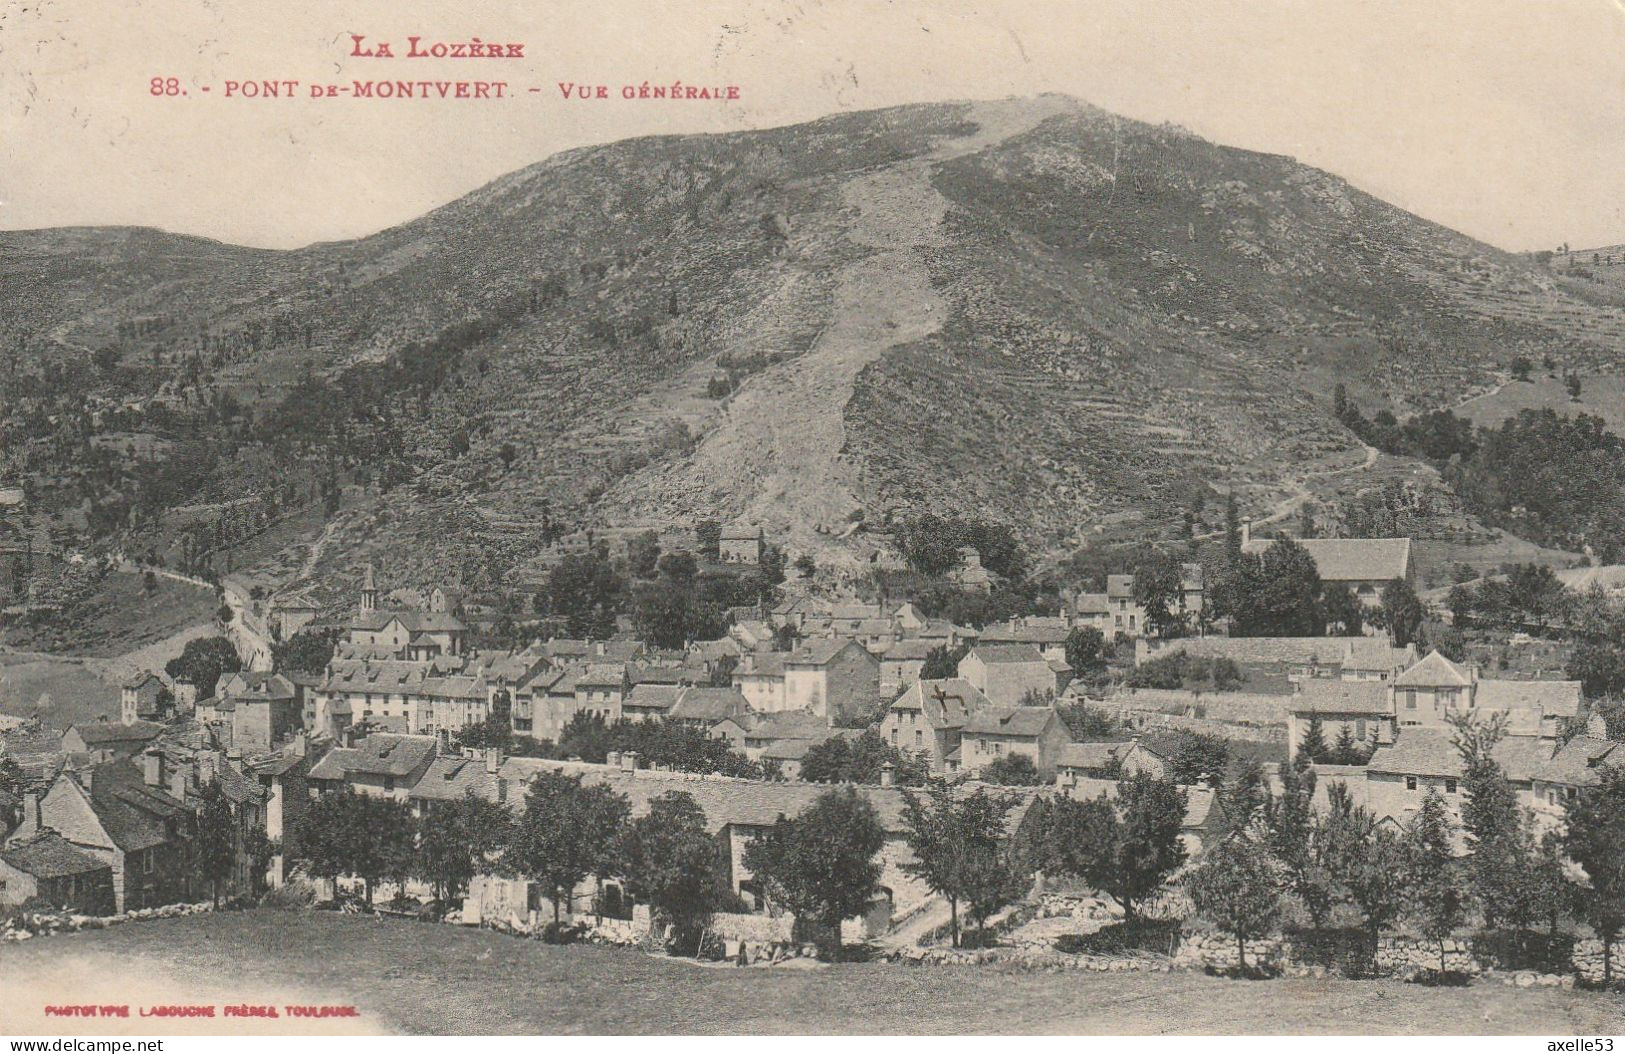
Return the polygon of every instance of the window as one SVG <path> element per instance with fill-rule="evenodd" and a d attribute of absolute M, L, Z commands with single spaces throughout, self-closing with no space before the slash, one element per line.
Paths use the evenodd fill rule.
<path fill-rule="evenodd" d="M 898 736 L 899 734 L 897 729 L 893 728 L 890 733 L 890 740 L 892 745 L 896 746 L 898 742 Z"/>
<path fill-rule="evenodd" d="M 149 848 L 143 851 L 142 866 L 142 872 L 149 875 L 155 871 L 155 854 L 153 848 Z"/>
<path fill-rule="evenodd" d="M 1445 783 L 1445 789 L 1447 794 L 1455 794 L 1457 791 L 1457 781 L 1453 779 L 1447 779 Z"/>
<path fill-rule="evenodd" d="M 384 790 L 387 792 L 392 792 L 395 788 L 395 782 L 393 777 L 385 777 L 383 782 L 384 784 Z"/>
<path fill-rule="evenodd" d="M 1406 787 L 1407 791 L 1416 791 L 1418 786 L 1417 778 L 1413 776 L 1408 776 L 1406 779 Z"/>
<path fill-rule="evenodd" d="M 1003 755 L 1003 748 L 1004 744 L 1001 742 L 994 742 L 994 753 L 997 755 Z"/>
<path fill-rule="evenodd" d="M 1408 690 L 1403 693 L 1405 704 L 1405 708 L 1410 709 L 1416 709 L 1417 705 L 1416 694 L 1413 690 Z"/>
<path fill-rule="evenodd" d="M 1357 719 L 1355 723 L 1355 731 L 1354 735 L 1357 740 L 1364 741 L 1367 737 L 1367 725 L 1365 719 Z"/>
<path fill-rule="evenodd" d="M 915 744 L 917 747 L 923 745 L 923 730 L 915 729 Z"/>

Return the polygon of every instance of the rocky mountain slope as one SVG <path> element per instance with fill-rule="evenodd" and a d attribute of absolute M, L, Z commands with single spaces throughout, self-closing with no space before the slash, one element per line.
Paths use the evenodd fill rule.
<path fill-rule="evenodd" d="M 413 539 L 440 549 L 500 548 L 509 563 L 527 560 L 542 512 L 582 525 L 682 522 L 705 516 L 750 519 L 829 562 L 863 560 L 888 514 L 925 506 L 1007 520 L 1045 548 L 1069 545 L 1104 523 L 1170 523 L 1195 486 L 1237 486 L 1260 511 L 1297 492 L 1306 476 L 1359 470 L 1368 453 L 1330 414 L 1330 389 L 1340 381 L 1363 403 L 1406 410 L 1453 404 L 1489 386 L 1518 353 L 1591 366 L 1615 361 L 1625 330 L 1618 298 L 1559 282 L 1545 269 L 1408 214 L 1289 159 L 1214 145 L 1177 128 L 1132 122 L 1065 98 L 1043 98 L 850 113 L 791 128 L 711 136 L 656 137 L 567 152 L 510 175 L 417 220 L 361 240 L 270 253 L 144 231 L 76 230 L 0 234 L 0 341 L 29 354 L 87 354 L 111 344 L 133 363 L 207 347 L 221 362 L 208 381 L 265 415 L 304 377 L 336 383 L 346 371 L 476 321 L 479 335 L 435 387 L 394 420 L 416 470 L 412 501 L 393 501 L 387 521 L 353 516 L 327 543 L 333 557 Z"/>

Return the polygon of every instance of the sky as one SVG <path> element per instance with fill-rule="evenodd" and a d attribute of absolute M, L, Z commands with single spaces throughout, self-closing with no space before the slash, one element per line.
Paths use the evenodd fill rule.
<path fill-rule="evenodd" d="M 0 9 L 0 229 L 129 223 L 279 249 L 364 235 L 407 220 L 559 150 L 646 134 L 717 132 L 790 124 L 835 112 L 925 101 L 1062 92 L 1135 119 L 1173 122 L 1220 143 L 1295 156 L 1402 207 L 1508 250 L 1625 243 L 1625 0 L 985 0 L 707 0 L 459 0 L 16 0 Z M 505 79 L 515 97 L 499 100 L 309 99 L 310 85 L 359 79 Z M 524 42 L 522 61 L 351 58 L 351 33 L 404 46 L 406 38 Z M 623 84 L 737 85 L 735 102 L 622 100 Z M 297 79 L 294 99 L 223 98 L 226 80 Z M 558 82 L 609 85 L 610 99 L 562 99 Z M 185 95 L 151 95 L 153 78 L 173 77 Z"/>

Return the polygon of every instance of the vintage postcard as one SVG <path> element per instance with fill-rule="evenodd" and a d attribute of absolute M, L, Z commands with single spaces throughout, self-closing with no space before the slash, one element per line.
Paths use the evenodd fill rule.
<path fill-rule="evenodd" d="M 62 1037 L 421 1035 L 1537 1035 L 1599 1053 L 1625 1028 L 1625 476 L 1625 7 L 1611 0 L 1166 0 L 570 0 L 362 3 L 351 0 L 0 0 L 0 1035 Z"/>

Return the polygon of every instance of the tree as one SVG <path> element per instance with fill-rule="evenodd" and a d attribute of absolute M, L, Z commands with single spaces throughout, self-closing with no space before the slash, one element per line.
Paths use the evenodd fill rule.
<path fill-rule="evenodd" d="M 1246 970 L 1246 941 L 1266 936 L 1275 926 L 1280 916 L 1280 894 L 1276 870 L 1267 852 L 1250 838 L 1237 834 L 1224 840 L 1205 856 L 1185 881 L 1185 888 L 1198 912 L 1212 921 L 1237 941 L 1239 967 Z"/>
<path fill-rule="evenodd" d="M 716 840 L 710 835 L 704 812 L 687 792 L 669 791 L 651 800 L 648 813 L 627 826 L 621 853 L 630 894 L 650 905 L 655 915 L 673 926 L 676 947 L 696 950 L 706 922 L 721 905 L 726 884 Z"/>
<path fill-rule="evenodd" d="M 1118 783 L 1115 801 L 1105 796 L 1079 801 L 1058 797 L 1052 804 L 1050 825 L 1053 861 L 1062 871 L 1076 876 L 1115 899 L 1122 908 L 1127 922 L 1134 922 L 1138 905 L 1159 890 L 1187 857 L 1179 836 L 1186 809 L 1186 794 L 1169 781 L 1155 779 L 1143 772 Z"/>
<path fill-rule="evenodd" d="M 1303 759 L 1303 764 L 1324 763 L 1331 753 L 1325 738 L 1323 722 L 1318 712 L 1313 712 L 1307 727 L 1298 745 L 1294 760 Z"/>
<path fill-rule="evenodd" d="M 827 791 L 794 819 L 780 819 L 771 831 L 745 848 L 744 863 L 764 884 L 769 899 L 789 909 L 801 923 L 817 923 L 826 939 L 833 939 L 832 958 L 841 957 L 840 925 L 845 919 L 861 915 L 878 889 L 882 867 L 876 858 L 884 844 L 885 834 L 872 804 L 850 787 Z"/>
<path fill-rule="evenodd" d="M 714 519 L 706 519 L 698 522 L 695 527 L 696 544 L 700 557 L 715 563 L 720 557 L 720 545 L 722 529 L 721 523 Z"/>
<path fill-rule="evenodd" d="M 1410 912 L 1422 936 L 1437 943 L 1439 951 L 1439 974 L 1444 974 L 1446 967 L 1445 941 L 1464 920 L 1467 899 L 1458 879 L 1453 849 L 1453 824 L 1444 802 L 1435 789 L 1430 789 L 1418 813 L 1411 822 L 1407 831 L 1410 866 Z"/>
<path fill-rule="evenodd" d="M 1014 803 L 1011 799 L 988 795 L 982 788 L 958 800 L 946 786 L 939 783 L 922 799 L 904 791 L 905 838 L 916 859 L 903 865 L 904 871 L 918 878 L 949 902 L 952 945 L 960 946 L 959 908 L 967 904 L 980 929 L 991 914 L 1017 893 L 1018 877 L 1005 847 L 1005 817 Z"/>
<path fill-rule="evenodd" d="M 1091 626 L 1078 626 L 1070 631 L 1065 642 L 1065 659 L 1078 677 L 1106 669 L 1106 643 L 1100 630 Z"/>
<path fill-rule="evenodd" d="M 627 542 L 628 567 L 633 575 L 640 578 L 651 578 L 656 572 L 661 555 L 661 549 L 657 534 L 651 530 L 632 535 Z"/>
<path fill-rule="evenodd" d="M 562 909 L 577 886 L 589 876 L 601 874 L 609 870 L 630 808 L 627 799 L 605 785 L 584 785 L 581 776 L 546 770 L 533 780 L 527 793 L 524 809 L 517 821 L 501 862 L 505 868 L 539 883 L 554 906 L 554 922 L 560 921 Z"/>
<path fill-rule="evenodd" d="M 1362 634 L 1367 610 L 1347 585 L 1334 585 L 1323 588 L 1322 604 L 1325 622 L 1328 627 L 1337 627 L 1342 635 L 1355 636 Z"/>
<path fill-rule="evenodd" d="M 962 645 L 958 648 L 949 649 L 947 645 L 938 645 L 928 651 L 922 665 L 919 676 L 922 681 L 947 679 L 957 677 L 957 668 L 959 663 L 969 651 L 968 645 Z"/>
<path fill-rule="evenodd" d="M 792 564 L 802 577 L 810 579 L 815 575 L 817 568 L 815 558 L 809 553 L 800 553 Z"/>
<path fill-rule="evenodd" d="M 1324 628 L 1324 614 L 1321 607 L 1321 583 L 1315 561 L 1302 546 L 1290 539 L 1279 538 L 1261 553 L 1241 553 L 1232 560 L 1234 581 L 1227 591 L 1226 602 L 1234 622 L 1233 633 L 1239 636 L 1320 636 Z"/>
<path fill-rule="evenodd" d="M 1563 852 L 1586 874 L 1586 884 L 1575 892 L 1578 909 L 1603 943 L 1604 986 L 1612 986 L 1613 946 L 1625 925 L 1625 768 L 1607 765 L 1598 770 L 1597 782 L 1579 790 L 1578 796 L 1566 805 L 1566 829 L 1562 839 Z"/>
<path fill-rule="evenodd" d="M 235 820 L 231 805 L 218 781 L 213 779 L 200 787 L 198 804 L 194 819 L 193 866 L 197 875 L 210 884 L 213 903 L 219 907 L 222 884 L 229 881 L 235 867 L 236 847 Z"/>
<path fill-rule="evenodd" d="M 1177 636 L 1184 630 L 1184 621 L 1177 609 L 1183 594 L 1182 568 L 1177 560 L 1160 550 L 1147 546 L 1142 549 L 1133 565 L 1133 599 L 1143 609 L 1146 629 L 1157 636 Z"/>
<path fill-rule="evenodd" d="M 347 788 L 335 794 L 323 796 L 314 801 L 297 823 L 297 844 L 310 872 L 318 877 L 335 878 L 347 874 L 363 879 L 366 903 L 372 904 L 374 886 L 381 878 L 403 878 L 411 872 L 415 856 L 414 829 L 409 807 L 403 802 L 357 794 Z"/>
<path fill-rule="evenodd" d="M 567 555 L 549 572 L 547 594 L 550 612 L 566 619 L 568 631 L 575 636 L 608 637 L 614 628 L 614 619 L 624 599 L 625 583 L 606 559 L 594 553 Z"/>
<path fill-rule="evenodd" d="M 1532 847 L 1515 791 L 1493 752 L 1506 733 L 1505 713 L 1497 713 L 1482 723 L 1470 714 L 1450 715 L 1454 744 L 1461 758 L 1463 770 L 1462 790 L 1464 801 L 1461 811 L 1473 891 L 1488 929 L 1507 924 L 1521 930 L 1533 916 L 1528 897 Z"/>
<path fill-rule="evenodd" d="M 1010 754 L 999 757 L 982 769 L 980 775 L 985 781 L 995 784 L 1007 786 L 1036 786 L 1044 782 L 1043 778 L 1032 759 L 1024 754 Z"/>
<path fill-rule="evenodd" d="M 693 581 L 698 572 L 698 563 L 693 553 L 682 550 L 675 550 L 664 554 L 658 558 L 657 565 L 660 575 L 675 583 L 686 584 Z"/>
<path fill-rule="evenodd" d="M 224 674 L 238 672 L 243 666 L 233 643 L 223 635 L 193 639 L 187 642 L 181 654 L 166 664 L 165 671 L 172 679 L 188 681 L 195 685 L 199 700 L 215 694 L 218 679 Z"/>
<path fill-rule="evenodd" d="M 1367 752 L 1354 738 L 1352 726 L 1345 722 L 1339 729 L 1338 735 L 1329 755 L 1330 764 L 1349 766 L 1365 765 L 1369 759 Z"/>
<path fill-rule="evenodd" d="M 454 802 L 431 804 L 420 822 L 418 837 L 419 875 L 433 887 L 437 900 L 453 899 L 478 874 L 482 873 L 506 842 L 512 821 L 511 813 L 504 805 L 481 798 L 471 791 L 463 798 Z"/>
<path fill-rule="evenodd" d="M 1316 779 L 1314 771 L 1306 765 L 1295 764 L 1282 767 L 1280 774 L 1281 790 L 1279 796 L 1271 796 L 1264 804 L 1264 824 L 1268 846 L 1282 866 L 1287 886 L 1302 904 L 1314 930 L 1321 931 L 1330 916 L 1337 891 L 1331 863 L 1331 843 L 1325 824 L 1313 807 Z"/>
<path fill-rule="evenodd" d="M 1422 603 L 1409 583 L 1401 579 L 1395 579 L 1384 585 L 1379 612 L 1381 625 L 1387 629 L 1396 647 L 1402 647 L 1416 640 L 1426 614 Z"/>
<path fill-rule="evenodd" d="M 1582 393 L 1582 383 L 1580 377 L 1577 373 L 1569 373 L 1565 379 L 1565 386 L 1570 397 L 1571 401 L 1578 401 Z"/>
<path fill-rule="evenodd" d="M 312 673 L 323 671 L 331 660 L 338 635 L 337 631 L 305 629 L 301 630 L 285 641 L 274 643 L 272 647 L 273 668 L 280 672 L 290 671 Z"/>
<path fill-rule="evenodd" d="M 1364 808 L 1354 806 L 1345 785 L 1337 784 L 1329 788 L 1326 825 L 1333 875 L 1345 891 L 1347 900 L 1360 914 L 1367 937 L 1368 953 L 1374 958 L 1382 930 L 1390 926 L 1403 910 L 1408 878 L 1406 847 L 1391 828 L 1378 825 Z"/>
<path fill-rule="evenodd" d="M 1174 783 L 1188 785 L 1203 783 L 1216 784 L 1222 780 L 1229 765 L 1229 747 L 1221 736 L 1205 733 L 1181 732 L 1170 760 L 1171 777 Z"/>
<path fill-rule="evenodd" d="M 1517 356 L 1510 363 L 1510 371 L 1513 381 L 1528 382 L 1533 365 L 1530 359 L 1524 356 Z"/>

